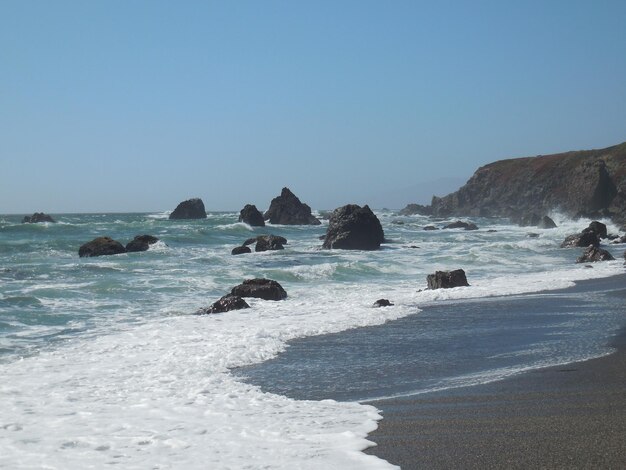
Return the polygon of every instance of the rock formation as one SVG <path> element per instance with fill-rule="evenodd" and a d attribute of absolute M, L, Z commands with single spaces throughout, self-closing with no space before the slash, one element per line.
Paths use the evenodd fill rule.
<path fill-rule="evenodd" d="M 274 250 L 283 250 L 284 248 L 283 244 L 287 243 L 286 238 L 272 235 L 268 235 L 266 236 L 261 236 L 257 237 L 255 248 L 255 252 L 260 252 Z"/>
<path fill-rule="evenodd" d="M 392 303 L 387 299 L 378 299 L 378 300 L 374 302 L 373 306 L 376 307 L 383 307 L 391 306 L 395 305 Z"/>
<path fill-rule="evenodd" d="M 598 247 L 600 243 L 600 238 L 607 238 L 607 229 L 605 224 L 597 221 L 592 221 L 587 228 L 586 228 L 580 233 L 568 236 L 561 244 L 561 248 L 574 247 L 586 247 L 591 246 Z"/>
<path fill-rule="evenodd" d="M 156 237 L 149 235 L 139 235 L 134 237 L 134 239 L 128 243 L 125 248 L 127 252 L 134 252 L 147 251 L 150 245 L 155 244 L 159 239 Z"/>
<path fill-rule="evenodd" d="M 376 216 L 367 205 L 361 207 L 357 205 L 346 205 L 335 210 L 330 218 L 327 232 L 322 248 L 331 249 L 374 250 L 379 249 L 384 240 L 384 233 L 380 222 Z"/>
<path fill-rule="evenodd" d="M 419 204 L 408 204 L 405 208 L 401 209 L 397 214 L 405 216 L 412 215 L 432 215 L 432 207 Z"/>
<path fill-rule="evenodd" d="M 301 202 L 286 186 L 282 190 L 280 195 L 272 200 L 269 208 L 264 215 L 264 219 L 273 224 L 292 225 L 319 225 L 322 223 L 311 214 L 311 209 L 308 205 Z"/>
<path fill-rule="evenodd" d="M 469 286 L 466 277 L 466 275 L 463 269 L 459 269 L 451 271 L 437 271 L 433 274 L 427 276 L 428 289 L 450 288 L 464 286 Z"/>
<path fill-rule="evenodd" d="M 182 202 L 178 205 L 174 211 L 170 214 L 169 219 L 173 220 L 176 219 L 203 219 L 207 217 L 207 216 L 203 202 L 200 198 L 194 198 Z"/>
<path fill-rule="evenodd" d="M 449 224 L 443 227 L 443 229 L 452 229 L 461 228 L 465 230 L 471 231 L 474 230 L 478 230 L 478 228 L 474 223 L 468 222 L 459 221 L 455 221 L 455 222 Z"/>
<path fill-rule="evenodd" d="M 444 197 L 433 197 L 431 206 L 434 216 L 501 216 L 516 219 L 527 213 L 547 213 L 558 209 L 570 217 L 583 216 L 591 217 L 609 216 L 619 223 L 626 221 L 626 142 L 619 145 L 600 150 L 578 151 L 551 155 L 501 160 L 479 168 L 466 184 L 457 191 Z"/>
<path fill-rule="evenodd" d="M 50 215 L 43 213 L 39 213 L 35 212 L 32 216 L 25 216 L 22 221 L 22 223 L 44 223 L 42 222 L 56 223 L 56 222 Z"/>
<path fill-rule="evenodd" d="M 251 226 L 257 226 L 261 227 L 265 226 L 265 222 L 262 213 L 257 209 L 255 205 L 246 204 L 240 212 L 239 219 L 240 222 L 243 222 Z"/>
<path fill-rule="evenodd" d="M 244 245 L 244 246 L 235 247 L 231 252 L 232 255 L 236 255 L 243 254 L 251 253 L 251 249 L 247 246 Z"/>
<path fill-rule="evenodd" d="M 274 300 L 276 301 L 285 299 L 287 297 L 287 293 L 277 281 L 261 278 L 245 280 L 242 284 L 236 286 L 231 290 L 231 294 L 243 297 L 249 297 L 260 298 L 266 300 Z"/>
<path fill-rule="evenodd" d="M 79 257 L 92 257 L 125 253 L 127 251 L 122 244 L 108 237 L 99 237 L 82 245 L 79 249 Z"/>
<path fill-rule="evenodd" d="M 606 250 L 593 246 L 589 246 L 583 253 L 578 259 L 577 257 L 576 263 L 582 263 L 593 262 L 614 260 L 615 258 Z"/>
<path fill-rule="evenodd" d="M 214 303 L 209 307 L 200 309 L 195 313 L 199 315 L 228 312 L 227 311 L 250 308 L 242 297 L 230 294 L 227 294 Z"/>

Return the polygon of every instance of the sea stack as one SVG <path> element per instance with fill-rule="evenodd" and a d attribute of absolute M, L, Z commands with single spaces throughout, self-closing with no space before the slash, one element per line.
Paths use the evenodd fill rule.
<path fill-rule="evenodd" d="M 22 221 L 22 223 L 45 223 L 43 222 L 55 223 L 56 221 L 49 215 L 42 212 L 37 213 L 36 211 L 32 216 L 25 216 Z"/>
<path fill-rule="evenodd" d="M 322 248 L 329 249 L 376 250 L 379 249 L 384 240 L 384 233 L 379 220 L 369 207 L 366 205 L 362 207 L 354 204 L 349 204 L 335 210 L 330 217 L 328 230 Z"/>
<path fill-rule="evenodd" d="M 203 219 L 207 217 L 203 201 L 199 198 L 193 198 L 179 203 L 175 210 L 170 214 L 169 218 L 170 220 L 187 219 Z"/>
<path fill-rule="evenodd" d="M 239 222 L 243 222 L 251 226 L 257 226 L 261 227 L 265 226 L 265 222 L 262 213 L 257 209 L 255 205 L 246 204 L 240 212 L 239 218 Z"/>
<path fill-rule="evenodd" d="M 303 203 L 293 194 L 289 188 L 284 187 L 280 195 L 272 200 L 269 208 L 264 215 L 264 219 L 272 224 L 293 225 L 320 225 L 321 223 L 317 218 L 312 215 L 311 209 L 308 205 Z"/>

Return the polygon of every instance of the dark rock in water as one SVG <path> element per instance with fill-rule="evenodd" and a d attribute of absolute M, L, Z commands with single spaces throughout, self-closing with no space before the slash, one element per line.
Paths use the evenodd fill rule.
<path fill-rule="evenodd" d="M 336 209 L 330 217 L 328 230 L 322 248 L 332 249 L 377 250 L 384 241 L 384 233 L 380 222 L 376 216 L 367 205 L 361 207 L 357 205 L 351 204 Z"/>
<path fill-rule="evenodd" d="M 242 297 L 230 294 L 227 294 L 214 303 L 209 307 L 201 309 L 196 312 L 196 315 L 200 315 L 216 313 L 221 313 L 233 310 L 243 309 L 250 308 Z"/>
<path fill-rule="evenodd" d="M 462 286 L 469 286 L 466 277 L 466 275 L 463 269 L 458 269 L 451 271 L 436 271 L 435 274 L 431 274 L 427 276 L 428 289 L 450 288 Z"/>
<path fill-rule="evenodd" d="M 430 226 L 425 226 L 423 229 L 423 230 L 428 231 L 440 230 L 438 228 L 432 225 L 428 225 Z"/>
<path fill-rule="evenodd" d="M 240 212 L 239 221 L 246 223 L 251 226 L 257 226 L 261 227 L 265 226 L 265 222 L 262 213 L 257 209 L 255 205 L 247 204 Z"/>
<path fill-rule="evenodd" d="M 538 238 L 540 234 L 534 233 L 530 232 L 532 233 L 527 233 L 527 237 L 530 238 Z"/>
<path fill-rule="evenodd" d="M 555 222 L 549 216 L 545 215 L 541 219 L 537 226 L 539 228 L 547 229 L 556 228 L 557 226 Z"/>
<path fill-rule="evenodd" d="M 607 229 L 606 225 L 598 221 L 592 221 L 587 228 L 582 231 L 585 232 L 591 232 L 595 233 L 598 237 L 599 238 L 607 238 Z"/>
<path fill-rule="evenodd" d="M 491 229 L 487 230 L 487 233 L 497 233 L 498 231 L 494 229 Z"/>
<path fill-rule="evenodd" d="M 287 293 L 278 282 L 270 279 L 257 278 L 246 280 L 241 284 L 232 289 L 231 294 L 240 296 L 241 297 L 251 297 L 260 298 L 266 300 L 282 300 L 287 297 Z"/>
<path fill-rule="evenodd" d="M 567 237 L 565 239 L 560 246 L 562 248 L 574 247 L 578 247 L 599 246 L 600 241 L 596 233 L 589 231 L 584 231 L 578 234 L 574 234 Z"/>
<path fill-rule="evenodd" d="M 260 252 L 274 250 L 283 250 L 284 248 L 283 244 L 286 243 L 286 239 L 282 237 L 271 235 L 257 237 L 255 249 L 256 252 Z"/>
<path fill-rule="evenodd" d="M 150 245 L 154 244 L 160 240 L 156 237 L 149 235 L 139 235 L 134 237 L 134 239 L 127 244 L 125 248 L 127 252 L 134 252 L 147 251 Z"/>
<path fill-rule="evenodd" d="M 391 306 L 395 305 L 392 303 L 387 299 L 380 299 L 376 301 L 375 301 L 373 305 L 375 307 L 383 307 Z"/>
<path fill-rule="evenodd" d="M 320 221 L 311 214 L 311 209 L 308 205 L 301 202 L 288 188 L 284 187 L 280 195 L 272 200 L 269 208 L 264 215 L 264 219 L 273 224 L 292 225 L 321 225 Z"/>
<path fill-rule="evenodd" d="M 404 215 L 405 216 L 418 214 L 419 215 L 432 215 L 432 206 L 426 206 L 418 204 L 409 204 L 397 213 L 400 215 Z"/>
<path fill-rule="evenodd" d="M 577 257 L 576 263 L 582 263 L 604 261 L 609 261 L 615 259 L 608 251 L 594 246 L 589 246 L 583 253 L 578 259 Z"/>
<path fill-rule="evenodd" d="M 288 244 L 287 239 L 283 237 L 270 234 L 271 235 L 261 235 L 247 239 L 243 244 L 243 246 L 247 246 L 256 243 L 260 241 L 269 241 L 270 237 L 272 239 L 273 243 L 277 243 L 283 245 Z"/>
<path fill-rule="evenodd" d="M 458 221 L 456 221 L 443 227 L 443 229 L 451 229 L 462 228 L 466 230 L 476 230 L 479 228 L 473 223 L 469 222 Z"/>
<path fill-rule="evenodd" d="M 397 225 L 403 225 L 406 223 L 404 222 L 405 221 L 396 220 L 392 221 L 392 224 Z"/>
<path fill-rule="evenodd" d="M 626 235 L 623 236 L 617 238 L 611 242 L 614 244 L 621 244 L 626 243 Z"/>
<path fill-rule="evenodd" d="M 108 237 L 99 237 L 91 241 L 82 245 L 79 249 L 79 257 L 92 257 L 110 255 L 121 254 L 126 252 L 126 250 L 122 244 Z"/>
<path fill-rule="evenodd" d="M 182 202 L 178 205 L 174 211 L 170 214 L 169 219 L 203 219 L 207 217 L 207 216 L 203 202 L 200 198 L 194 198 Z"/>
<path fill-rule="evenodd" d="M 251 249 L 247 246 L 244 245 L 244 246 L 235 247 L 231 252 L 232 255 L 237 255 L 242 254 L 251 253 Z"/>
<path fill-rule="evenodd" d="M 539 222 L 540 224 L 541 218 L 535 213 L 529 213 L 522 215 L 517 222 L 519 226 L 524 227 L 532 226 L 533 227 L 538 226 Z"/>
<path fill-rule="evenodd" d="M 22 221 L 22 223 L 44 223 L 42 222 L 56 223 L 56 222 L 51 216 L 44 213 L 39 213 L 35 212 L 32 216 L 25 216 Z"/>

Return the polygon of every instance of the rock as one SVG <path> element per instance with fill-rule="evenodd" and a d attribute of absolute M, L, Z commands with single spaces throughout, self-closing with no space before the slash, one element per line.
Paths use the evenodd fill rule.
<path fill-rule="evenodd" d="M 201 309 L 196 312 L 196 315 L 200 315 L 216 313 L 221 313 L 233 310 L 243 309 L 250 308 L 243 298 L 237 295 L 227 294 L 214 303 L 209 307 Z"/>
<path fill-rule="evenodd" d="M 271 235 L 257 237 L 255 249 L 256 252 L 260 252 L 274 250 L 283 250 L 284 248 L 283 244 L 286 243 L 286 239 L 282 237 Z"/>
<path fill-rule="evenodd" d="M 608 251 L 594 246 L 589 246 L 583 253 L 578 259 L 577 257 L 576 263 L 582 263 L 604 261 L 609 261 L 615 259 Z"/>
<path fill-rule="evenodd" d="M 273 224 L 292 225 L 321 225 L 320 221 L 311 214 L 311 209 L 308 205 L 301 202 L 288 188 L 284 187 L 280 195 L 272 200 L 269 208 L 264 215 L 264 219 Z"/>
<path fill-rule="evenodd" d="M 239 219 L 240 222 L 243 222 L 251 226 L 257 226 L 261 227 L 265 226 L 265 222 L 262 213 L 257 209 L 255 205 L 246 204 L 240 212 Z"/>
<path fill-rule="evenodd" d="M 611 242 L 614 244 L 621 244 L 626 243 L 626 235 L 623 236 L 617 238 Z"/>
<path fill-rule="evenodd" d="M 498 231 L 494 229 L 491 229 L 487 230 L 487 233 L 497 233 Z"/>
<path fill-rule="evenodd" d="M 108 237 L 99 237 L 82 245 L 79 249 L 79 257 L 94 257 L 99 256 L 121 254 L 126 252 L 124 246 L 120 243 Z"/>
<path fill-rule="evenodd" d="M 585 232 L 591 232 L 595 233 L 598 237 L 599 238 L 607 238 L 607 229 L 606 225 L 598 221 L 592 221 L 587 228 L 582 231 Z"/>
<path fill-rule="evenodd" d="M 169 218 L 170 220 L 179 219 L 203 219 L 207 217 L 207 216 L 203 202 L 200 198 L 194 198 L 181 202 L 176 208 L 170 215 Z"/>
<path fill-rule="evenodd" d="M 555 222 L 548 216 L 543 216 L 541 220 L 537 226 L 538 228 L 549 229 L 556 228 L 557 226 Z"/>
<path fill-rule="evenodd" d="M 56 222 L 50 215 L 43 213 L 39 213 L 35 212 L 32 216 L 25 216 L 22 221 L 22 223 L 42 223 L 47 222 L 52 223 L 56 223 Z"/>
<path fill-rule="evenodd" d="M 326 249 L 343 249 L 366 250 L 374 250 L 379 249 L 384 240 L 384 233 L 380 222 L 376 216 L 367 205 L 361 207 L 357 205 L 351 204 L 336 209 L 330 217 L 329 224 L 326 236 L 322 246 Z"/>
<path fill-rule="evenodd" d="M 530 238 L 538 238 L 539 236 L 539 234 L 538 233 L 534 233 L 530 232 L 532 233 L 527 233 L 527 237 Z"/>
<path fill-rule="evenodd" d="M 458 221 L 456 221 L 443 227 L 443 229 L 451 229 L 462 228 L 466 230 L 476 230 L 479 228 L 473 223 L 469 222 Z"/>
<path fill-rule="evenodd" d="M 251 253 L 251 249 L 247 246 L 244 245 L 244 246 L 235 247 L 231 252 L 232 255 L 237 255 L 242 254 Z"/>
<path fill-rule="evenodd" d="M 443 197 L 433 197 L 431 204 L 434 217 L 468 217 L 477 216 L 512 217 L 533 212 L 546 214 L 556 209 L 568 216 L 597 217 L 602 214 L 609 215 L 617 222 L 626 216 L 626 143 L 603 149 L 569 152 L 550 155 L 502 160 L 484 166 L 478 169 L 465 185 L 455 192 Z"/>
<path fill-rule="evenodd" d="M 538 226 L 541 220 L 541 218 L 535 213 L 527 213 L 522 216 L 517 222 L 519 226 L 524 227 L 532 226 L 533 227 Z"/>
<path fill-rule="evenodd" d="M 270 234 L 271 235 L 261 235 L 247 239 L 243 244 L 243 246 L 246 246 L 271 238 L 273 239 L 273 243 L 278 243 L 282 245 L 288 244 L 287 239 L 283 237 Z"/>
<path fill-rule="evenodd" d="M 450 288 L 462 286 L 469 286 L 464 270 L 460 269 L 450 271 L 436 271 L 435 274 L 431 274 L 427 276 L 428 289 Z"/>
<path fill-rule="evenodd" d="M 287 293 L 278 282 L 270 279 L 257 278 L 247 280 L 232 289 L 231 294 L 240 296 L 241 297 L 251 297 L 260 298 L 266 300 L 282 300 L 287 297 Z"/>
<path fill-rule="evenodd" d="M 125 248 L 127 252 L 134 252 L 147 251 L 150 245 L 155 244 L 159 239 L 156 237 L 149 235 L 139 235 L 134 237 L 134 239 L 127 244 Z"/>
<path fill-rule="evenodd" d="M 373 305 L 375 307 L 383 307 L 391 306 L 395 305 L 392 303 L 387 299 L 380 299 L 376 301 L 375 301 Z"/>
<path fill-rule="evenodd" d="M 418 214 L 419 215 L 432 215 L 432 206 L 426 206 L 418 204 L 408 204 L 407 206 L 399 211 L 398 214 L 405 216 Z"/>
<path fill-rule="evenodd" d="M 430 226 L 426 226 L 422 229 L 426 231 L 431 231 L 438 230 L 438 228 L 432 225 L 428 225 Z"/>
<path fill-rule="evenodd" d="M 560 246 L 561 248 L 576 247 L 587 247 L 590 245 L 594 246 L 599 247 L 600 241 L 596 233 L 589 231 L 584 231 L 578 234 L 574 234 L 567 237 L 565 239 Z"/>

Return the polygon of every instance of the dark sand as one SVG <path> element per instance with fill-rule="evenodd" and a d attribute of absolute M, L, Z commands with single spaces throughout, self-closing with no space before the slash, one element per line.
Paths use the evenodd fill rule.
<path fill-rule="evenodd" d="M 498 382 L 443 392 L 370 402 L 383 411 L 383 419 L 369 439 L 379 444 L 365 451 L 407 469 L 452 468 L 475 469 L 543 468 L 626 469 L 626 329 L 610 341 L 617 352 L 601 358 L 533 371 Z"/>

